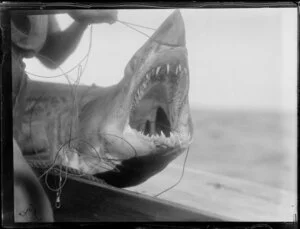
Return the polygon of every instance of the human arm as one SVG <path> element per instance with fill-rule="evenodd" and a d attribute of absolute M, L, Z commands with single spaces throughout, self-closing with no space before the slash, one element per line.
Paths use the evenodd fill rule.
<path fill-rule="evenodd" d="M 48 35 L 44 45 L 36 57 L 46 66 L 50 68 L 56 68 L 64 62 L 74 51 L 79 43 L 84 32 L 88 25 L 94 23 L 107 23 L 111 24 L 115 22 L 117 18 L 117 10 L 73 10 L 68 13 L 75 20 L 66 30 L 62 31 L 56 28 L 57 24 L 54 17 L 49 17 L 49 24 Z"/>

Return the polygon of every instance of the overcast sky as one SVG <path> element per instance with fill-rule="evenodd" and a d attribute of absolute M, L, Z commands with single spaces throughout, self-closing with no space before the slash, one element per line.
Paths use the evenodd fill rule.
<path fill-rule="evenodd" d="M 192 107 L 204 108 L 206 107 L 226 109 L 252 109 L 296 111 L 297 55 L 297 8 L 277 9 L 193 9 L 181 10 L 185 23 L 191 83 L 190 88 L 190 102 Z M 101 86 L 105 86 L 115 84 L 121 80 L 125 66 L 137 49 L 143 45 L 147 37 L 117 22 L 112 25 L 102 24 L 93 26 L 92 47 L 88 64 L 80 83 L 88 84 L 95 83 Z M 173 10 L 119 10 L 119 16 L 120 20 L 151 27 L 156 29 Z M 66 71 L 73 67 L 87 53 L 90 35 L 87 29 L 77 50 L 61 67 Z M 26 60 L 27 70 L 36 74 L 49 76 L 61 73 L 58 71 L 52 71 L 45 68 L 35 59 Z M 62 29 L 66 28 L 72 21 L 68 15 L 57 15 L 59 22 Z M 151 36 L 153 31 L 138 28 Z M 76 79 L 76 70 L 70 75 Z M 56 81 L 67 82 L 62 77 Z"/>

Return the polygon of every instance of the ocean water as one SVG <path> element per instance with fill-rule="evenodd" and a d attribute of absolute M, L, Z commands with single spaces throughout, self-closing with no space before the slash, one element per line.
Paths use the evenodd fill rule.
<path fill-rule="evenodd" d="M 194 139 L 189 152 L 186 167 L 251 181 L 265 184 L 273 187 L 295 191 L 297 187 L 296 179 L 297 161 L 297 118 L 296 114 L 288 113 L 252 111 L 237 111 L 199 110 L 193 109 L 192 114 L 194 130 Z M 179 165 L 183 165 L 184 155 L 183 155 L 174 162 Z"/>
<path fill-rule="evenodd" d="M 175 186 L 181 176 L 185 157 L 185 153 L 173 161 L 165 169 L 142 184 L 127 189 L 132 191 L 152 196 L 158 196 L 162 199 L 177 203 L 196 209 L 209 212 L 231 220 L 260 221 L 293 221 L 295 213 L 297 182 L 297 115 L 293 114 L 271 112 L 249 111 L 199 110 L 192 109 L 194 132 L 193 142 L 190 147 L 183 176 L 180 182 Z"/>
<path fill-rule="evenodd" d="M 201 171 L 232 178 L 236 178 L 285 190 L 296 192 L 297 186 L 297 114 L 274 112 L 248 111 L 234 111 L 195 109 L 191 109 L 194 129 L 193 141 L 190 147 L 185 167 L 194 171 Z M 143 184 L 132 189 L 137 190 L 142 190 L 145 185 L 154 184 L 159 187 L 152 192 L 157 192 L 162 189 L 155 183 L 160 180 L 160 176 L 170 176 L 170 182 L 167 186 L 174 184 L 180 177 L 186 154 L 183 154 L 170 164 L 178 168 L 176 174 L 172 174 L 172 170 L 167 167 L 165 170 L 151 178 Z"/>

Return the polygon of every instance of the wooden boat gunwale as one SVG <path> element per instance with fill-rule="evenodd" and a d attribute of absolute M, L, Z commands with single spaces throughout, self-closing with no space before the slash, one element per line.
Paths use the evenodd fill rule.
<path fill-rule="evenodd" d="M 55 208 L 56 192 L 52 191 L 46 186 L 57 187 L 59 178 L 56 173 L 50 172 L 47 176 L 47 186 L 44 180 L 40 180 L 49 198 L 52 205 L 56 222 L 103 222 L 108 221 L 112 222 L 137 221 L 219 221 L 227 220 L 224 218 L 212 213 L 206 212 L 166 200 L 153 197 L 143 194 L 115 187 L 108 185 L 103 182 L 99 182 L 76 176 L 69 174 L 62 173 L 62 180 L 67 179 L 60 196 L 61 204 L 60 208 Z M 40 175 L 42 170 L 34 169 Z"/>

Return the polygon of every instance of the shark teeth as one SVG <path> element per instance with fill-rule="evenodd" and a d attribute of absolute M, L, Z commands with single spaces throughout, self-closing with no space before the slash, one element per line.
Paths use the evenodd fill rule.
<path fill-rule="evenodd" d="M 182 70 L 182 68 L 180 64 L 176 67 L 176 73 L 175 71 L 176 75 L 180 74 Z M 185 69 L 186 69 L 186 68 L 185 67 Z M 181 75 L 179 75 L 179 76 L 180 76 Z"/>
<path fill-rule="evenodd" d="M 161 82 L 166 80 L 169 79 L 169 84 L 167 84 L 170 91 L 175 91 L 176 89 L 176 80 L 178 80 L 185 75 L 187 76 L 188 75 L 188 71 L 186 67 L 182 67 L 181 63 L 177 65 L 172 64 L 174 65 L 168 63 L 168 64 L 160 66 L 153 68 L 147 72 L 140 85 L 140 86 L 137 91 L 134 98 L 134 105 L 142 98 L 147 89 L 149 85 L 154 83 L 158 81 Z M 170 93 L 170 100 L 172 96 L 172 93 Z"/>
<path fill-rule="evenodd" d="M 187 68 L 184 68 L 184 73 L 187 74 L 188 74 L 188 72 Z"/>
<path fill-rule="evenodd" d="M 178 68 L 181 73 L 181 65 L 179 63 Z"/>
<path fill-rule="evenodd" d="M 160 66 L 156 68 L 156 74 L 157 76 L 161 68 Z"/>
<path fill-rule="evenodd" d="M 176 65 L 171 63 L 168 63 L 163 65 L 152 68 L 145 74 L 140 83 L 138 88 L 135 93 L 133 98 L 133 102 L 131 107 L 131 111 L 133 111 L 137 105 L 142 99 L 145 94 L 152 87 L 150 86 L 159 83 L 163 83 L 166 91 L 167 97 L 165 102 L 166 104 L 166 113 L 170 122 L 171 126 L 174 126 L 176 119 L 176 114 L 178 113 L 180 105 L 184 98 L 184 93 L 187 92 L 179 88 L 179 83 L 184 77 L 188 77 L 188 70 L 186 66 L 179 64 Z M 167 145 L 180 144 L 180 136 L 178 137 L 174 130 L 168 138 L 164 133 L 149 136 L 137 130 L 141 136 L 155 144 L 159 142 Z M 186 136 L 182 138 L 186 140 Z"/>
<path fill-rule="evenodd" d="M 175 132 L 171 132 L 169 137 L 165 136 L 165 135 L 162 131 L 160 134 L 148 135 L 150 134 L 144 135 L 145 134 L 141 131 L 138 131 L 134 130 L 139 136 L 145 140 L 150 142 L 156 146 L 160 146 L 163 145 L 166 147 L 173 147 L 179 144 L 179 146 L 181 141 L 180 138 L 181 138 L 179 134 Z"/>

